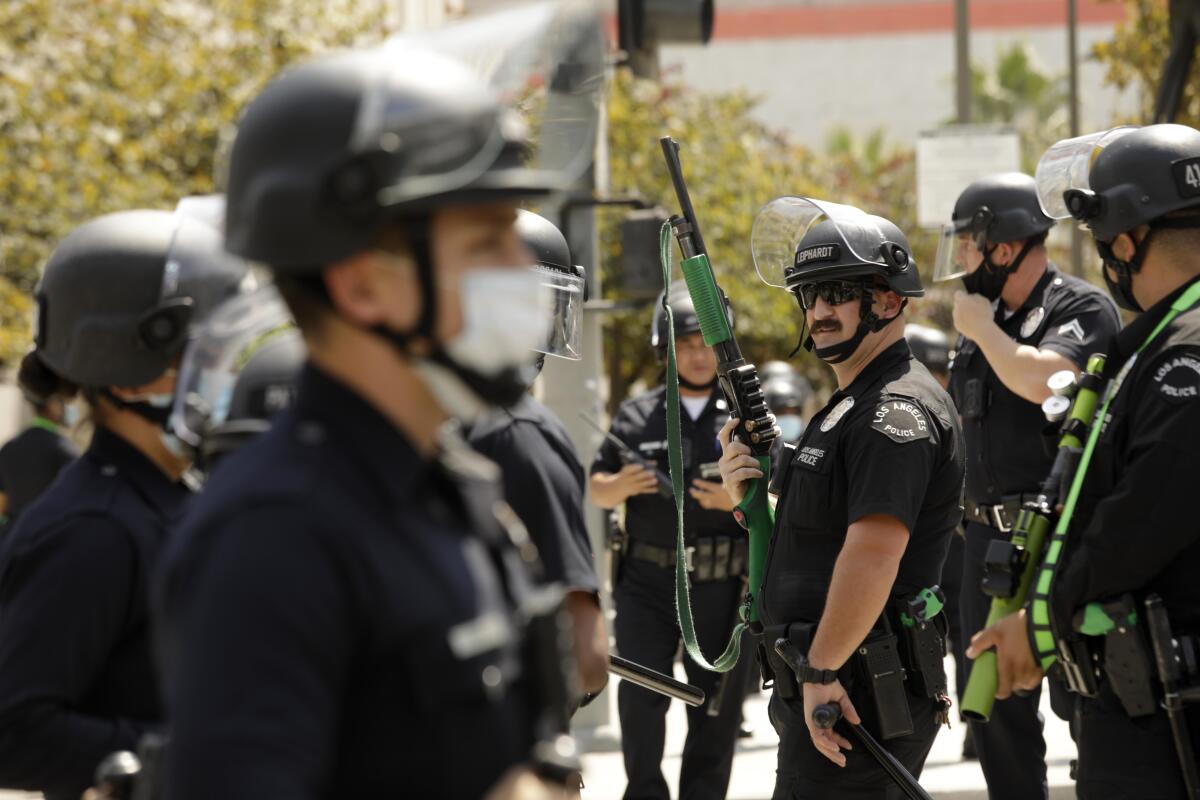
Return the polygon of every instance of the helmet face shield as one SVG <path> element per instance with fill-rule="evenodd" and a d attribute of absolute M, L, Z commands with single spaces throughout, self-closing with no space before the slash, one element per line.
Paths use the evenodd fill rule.
<path fill-rule="evenodd" d="M 1054 219 L 1064 219 L 1073 216 L 1063 196 L 1069 191 L 1090 191 L 1089 175 L 1092 164 L 1103 149 L 1116 140 L 1138 129 L 1138 126 L 1120 126 L 1111 129 L 1059 141 L 1050 147 L 1039 160 L 1035 173 L 1039 202 L 1046 215 Z"/>
<path fill-rule="evenodd" d="M 363 152 L 403 150 L 403 174 L 390 175 L 380 197 L 383 205 L 396 205 L 465 187 L 488 174 L 499 189 L 527 186 L 550 190 L 565 189 L 585 171 L 593 156 L 606 73 L 604 24 L 596 6 L 582 0 L 534 3 L 457 23 L 441 29 L 394 37 L 383 46 L 378 84 L 365 98 L 353 138 Z M 459 119 L 471 122 L 454 130 L 413 119 L 409 97 L 387 91 L 389 80 L 408 80 L 416 69 L 430 84 L 430 98 L 439 94 L 432 82 L 441 76 L 447 84 L 441 94 Z M 406 163 L 408 154 L 420 150 L 419 163 Z M 430 139 L 413 148 L 413 137 Z M 474 91 L 463 91 L 472 83 Z"/>
<path fill-rule="evenodd" d="M 819 280 L 822 262 L 841 265 L 854 261 L 864 265 L 878 265 L 882 271 L 888 266 L 882 251 L 887 238 L 871 216 L 852 206 L 787 195 L 770 202 L 756 215 L 751 236 L 751 248 L 756 270 L 761 280 L 769 286 L 786 289 L 800 280 Z M 801 248 L 800 244 L 814 227 L 826 221 L 833 227 L 827 240 Z"/>
<path fill-rule="evenodd" d="M 169 430 L 194 454 L 200 452 L 206 437 L 228 419 L 237 381 L 243 367 L 264 346 L 283 337 L 299 339 L 300 335 L 284 303 L 273 286 L 267 285 L 232 298 L 211 313 L 195 332 L 185 351 L 179 368 L 173 407 L 168 423 Z"/>
<path fill-rule="evenodd" d="M 546 355 L 577 361 L 582 359 L 581 328 L 585 290 L 585 277 L 535 265 L 532 269 L 541 281 L 543 293 L 549 293 L 550 318 L 548 330 L 535 350 Z"/>
<path fill-rule="evenodd" d="M 960 278 L 969 273 L 968 260 L 973 251 L 978 252 L 974 237 L 970 231 L 955 222 L 943 226 L 939 240 L 933 279 L 936 283 Z"/>

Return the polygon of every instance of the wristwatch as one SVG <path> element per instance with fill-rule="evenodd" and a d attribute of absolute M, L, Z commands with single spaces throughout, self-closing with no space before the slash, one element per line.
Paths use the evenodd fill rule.
<path fill-rule="evenodd" d="M 806 657 L 801 657 L 796 672 L 796 676 L 799 683 L 812 683 L 816 684 L 827 685 L 837 681 L 838 677 L 838 670 L 818 669 L 813 667 L 808 664 Z"/>

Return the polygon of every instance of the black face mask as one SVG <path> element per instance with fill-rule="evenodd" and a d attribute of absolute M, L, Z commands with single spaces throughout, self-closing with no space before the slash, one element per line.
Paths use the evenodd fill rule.
<path fill-rule="evenodd" d="M 1122 262 L 1114 258 L 1106 258 L 1102 251 L 1101 256 L 1105 266 L 1101 271 L 1107 289 L 1119 308 L 1132 312 L 1139 313 L 1144 310 L 1133 295 L 1132 290 L 1132 275 L 1128 262 Z M 1118 276 L 1116 281 L 1112 280 L 1109 275 L 1109 268 Z M 1097 243 L 1098 251 L 1102 243 Z"/>
<path fill-rule="evenodd" d="M 962 277 L 962 282 L 966 291 L 971 294 L 978 294 L 990 301 L 995 301 L 1000 297 L 1009 276 L 1017 271 L 1026 256 L 1033 246 L 1033 240 L 1027 240 L 1010 265 L 1004 266 L 997 265 L 990 259 L 995 247 L 990 250 L 979 248 L 983 254 L 982 264 L 974 271 Z"/>
<path fill-rule="evenodd" d="M 994 267 L 986 258 L 983 263 L 974 271 L 962 277 L 962 283 L 966 291 L 971 294 L 977 294 L 991 301 L 997 300 L 1000 296 L 1008 278 L 1008 273 L 1001 268 Z"/>

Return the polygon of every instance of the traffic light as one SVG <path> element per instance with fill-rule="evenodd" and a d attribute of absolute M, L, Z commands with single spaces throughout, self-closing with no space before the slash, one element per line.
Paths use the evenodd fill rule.
<path fill-rule="evenodd" d="M 640 77 L 658 78 L 658 45 L 668 43 L 693 43 L 706 44 L 711 38 L 713 28 L 714 6 L 713 0 L 618 0 L 618 45 L 627 55 L 626 64 Z"/>

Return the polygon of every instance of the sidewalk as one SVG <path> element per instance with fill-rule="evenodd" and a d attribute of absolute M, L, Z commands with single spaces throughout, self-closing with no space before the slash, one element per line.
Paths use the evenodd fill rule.
<path fill-rule="evenodd" d="M 746 712 L 754 728 L 754 738 L 740 742 L 735 758 L 728 797 L 732 800 L 769 800 L 774 784 L 777 738 L 767 719 L 767 694 L 763 693 L 746 702 Z M 964 726 L 958 723 L 956 710 L 952 713 L 953 729 L 941 728 L 921 778 L 922 786 L 938 800 L 987 800 L 986 787 L 977 761 L 961 761 L 960 756 Z M 586 749 L 583 800 L 620 800 L 624 789 L 625 777 L 619 748 L 613 751 L 615 730 L 600 729 L 595 737 L 581 737 L 581 743 Z M 1069 763 L 1076 753 L 1066 724 L 1049 709 L 1048 693 L 1042 692 L 1042 711 L 1046 724 L 1048 776 L 1052 800 L 1066 800 L 1075 796 L 1069 776 Z M 677 792 L 680 755 L 686 730 L 684 705 L 673 701 L 668 717 L 668 730 L 664 773 L 673 794 Z M 612 719 L 616 721 L 615 682 L 605 692 L 612 709 Z M 952 662 L 947 660 L 947 672 L 953 678 Z M 680 669 L 677 677 L 684 678 Z"/>

